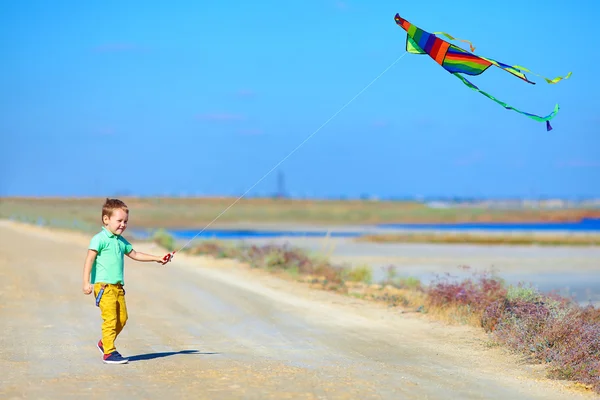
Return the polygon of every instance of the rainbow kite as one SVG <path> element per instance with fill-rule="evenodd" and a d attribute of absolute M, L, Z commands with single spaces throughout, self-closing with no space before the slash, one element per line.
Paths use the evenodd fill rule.
<path fill-rule="evenodd" d="M 506 71 L 518 77 L 531 84 L 536 84 L 527 79 L 523 71 L 540 76 L 521 66 L 512 66 L 484 57 L 473 54 L 474 48 L 470 41 L 457 39 L 446 33 L 442 32 L 429 33 L 419 28 L 396 14 L 394 19 L 397 25 L 403 28 L 407 32 L 406 51 L 413 54 L 427 54 L 446 70 L 458 78 L 467 86 L 508 109 L 515 111 L 539 122 L 545 122 L 548 132 L 552 129 L 549 121 L 557 115 L 559 108 L 558 103 L 550 114 L 544 117 L 519 110 L 501 101 L 480 89 L 460 74 L 479 75 L 493 65 Z M 442 35 L 451 40 L 457 40 L 469 44 L 471 52 L 465 50 L 437 37 L 436 34 Z M 571 71 L 564 77 L 550 79 L 543 77 L 547 83 L 554 84 L 571 76 Z"/>

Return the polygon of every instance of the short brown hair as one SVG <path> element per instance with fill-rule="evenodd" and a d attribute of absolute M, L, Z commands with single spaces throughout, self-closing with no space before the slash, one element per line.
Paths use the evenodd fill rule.
<path fill-rule="evenodd" d="M 121 209 L 127 213 L 128 214 L 129 214 L 129 210 L 126 204 L 122 201 L 118 199 L 112 199 L 106 198 L 105 202 L 102 208 L 102 217 L 101 215 L 102 220 L 105 215 L 109 217 L 110 218 L 111 217 L 113 212 L 117 209 Z"/>

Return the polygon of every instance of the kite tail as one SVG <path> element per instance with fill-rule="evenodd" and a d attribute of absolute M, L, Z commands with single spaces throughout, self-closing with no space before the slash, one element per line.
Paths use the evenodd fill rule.
<path fill-rule="evenodd" d="M 447 33 L 443 32 L 433 32 L 433 34 L 440 35 L 442 35 L 451 40 L 454 40 L 469 44 L 470 50 L 472 52 L 474 52 L 475 48 L 472 42 L 463 39 L 455 38 Z"/>
<path fill-rule="evenodd" d="M 461 75 L 459 74 L 452 74 L 461 80 L 465 85 L 487 97 L 497 103 L 501 105 L 505 108 L 519 113 L 539 122 L 546 122 L 546 127 L 549 132 L 552 128 L 549 121 L 556 116 L 559 110 L 558 103 L 555 107 L 551 114 L 545 117 L 540 116 L 522 111 L 515 108 L 497 99 L 491 95 L 481 90 Z"/>
<path fill-rule="evenodd" d="M 545 77 L 541 75 L 537 74 L 522 66 L 513 66 L 513 68 L 520 69 L 518 70 L 524 71 L 536 76 L 543 78 L 547 83 L 551 84 L 555 84 L 564 79 L 568 79 L 572 74 L 572 72 L 570 72 L 565 76 L 561 77 L 561 76 L 551 79 Z"/>
<path fill-rule="evenodd" d="M 490 62 L 494 65 L 522 79 L 529 83 L 536 84 L 531 81 L 525 76 L 525 72 L 529 73 L 536 76 L 543 78 L 547 83 L 551 84 L 555 84 L 564 79 L 568 79 L 572 74 L 570 71 L 566 76 L 561 76 L 551 79 L 543 76 L 539 74 L 533 72 L 527 68 L 517 65 L 512 66 L 498 61 L 493 59 L 481 56 L 477 56 Z"/>

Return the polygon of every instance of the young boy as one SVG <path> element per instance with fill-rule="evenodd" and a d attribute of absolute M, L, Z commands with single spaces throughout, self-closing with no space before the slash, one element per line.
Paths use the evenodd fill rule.
<path fill-rule="evenodd" d="M 129 211 L 125 203 L 120 200 L 107 198 L 102 209 L 102 220 L 103 226 L 100 232 L 93 236 L 89 244 L 83 272 L 83 291 L 87 296 L 93 292 L 96 299 L 96 304 L 100 309 L 103 321 L 102 328 L 102 338 L 96 345 L 103 354 L 103 362 L 111 364 L 121 364 L 129 362 L 116 349 L 114 343 L 126 323 L 128 317 L 124 294 L 124 254 L 134 260 L 143 262 L 154 261 L 164 265 L 171 260 L 171 254 L 161 257 L 135 251 L 127 240 L 121 236 L 127 227 Z"/>

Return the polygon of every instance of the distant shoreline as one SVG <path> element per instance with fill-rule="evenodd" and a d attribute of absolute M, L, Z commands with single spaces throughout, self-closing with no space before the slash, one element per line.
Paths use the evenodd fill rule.
<path fill-rule="evenodd" d="M 177 236 L 182 236 L 181 232 L 190 231 L 192 236 L 206 228 L 218 236 L 220 232 L 230 235 L 236 231 L 246 230 L 246 236 L 281 236 L 281 231 L 293 232 L 297 236 L 299 231 L 304 231 L 306 236 L 351 236 L 415 232 L 421 230 L 452 231 L 461 232 L 468 228 L 480 235 L 503 234 L 503 230 L 509 233 L 531 231 L 570 235 L 600 232 L 600 208 L 534 208 L 512 209 L 458 207 L 440 208 L 417 202 L 353 200 L 344 201 L 328 200 L 298 200 L 263 198 L 242 199 L 232 206 L 234 198 L 135 198 L 122 197 L 130 209 L 129 232 L 142 232 L 163 229 L 173 232 Z M 70 228 L 92 232 L 100 227 L 100 208 L 105 198 L 28 198 L 2 197 L 0 204 L 0 218 L 48 226 Z"/>
<path fill-rule="evenodd" d="M 147 237 L 155 230 L 163 229 L 178 240 L 193 238 L 238 239 L 301 238 L 352 238 L 359 241 L 390 242 L 453 243 L 512 244 L 523 244 L 560 245 L 564 244 L 581 245 L 600 245 L 600 219 L 587 219 L 578 223 L 568 222 L 524 223 L 466 223 L 424 224 L 384 224 L 345 226 L 330 226 L 325 228 L 309 224 L 274 223 L 268 224 L 253 223 L 233 224 L 226 226 L 187 228 L 189 227 L 174 228 L 136 229 L 131 232 L 138 237 Z"/>

